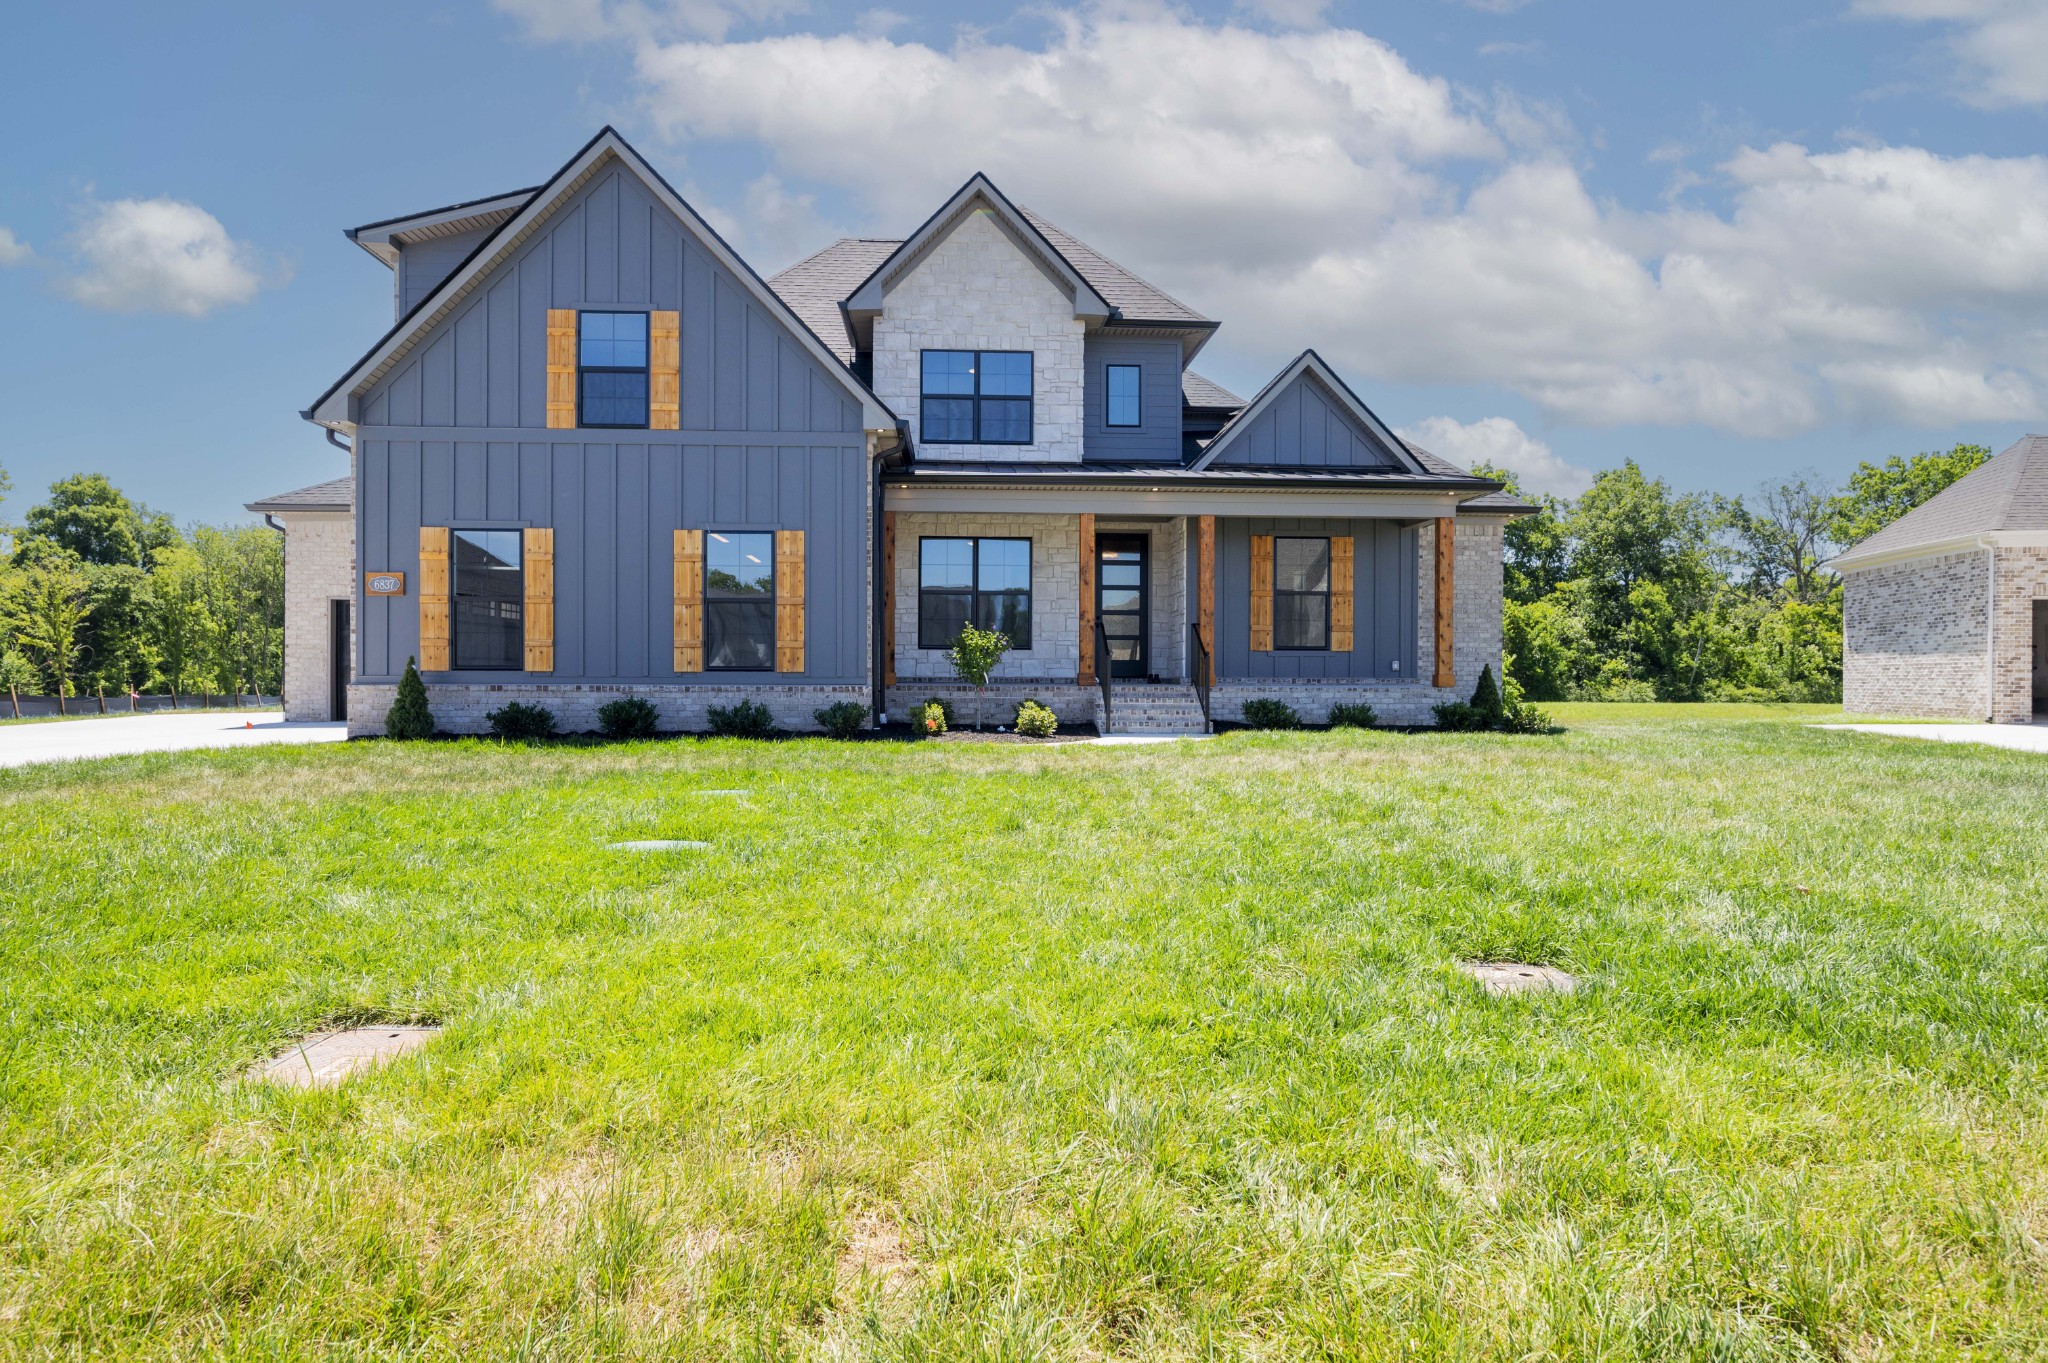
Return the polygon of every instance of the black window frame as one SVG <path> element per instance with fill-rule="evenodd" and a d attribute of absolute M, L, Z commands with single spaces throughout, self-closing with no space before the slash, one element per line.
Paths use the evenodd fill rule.
<path fill-rule="evenodd" d="M 771 672 L 775 670 L 775 626 L 778 603 L 777 589 L 776 532 L 758 529 L 724 529 L 712 527 L 705 530 L 705 556 L 703 568 L 703 585 L 700 597 L 704 618 L 704 670 L 743 673 Z M 768 662 L 764 665 L 713 664 L 711 648 L 711 622 L 714 605 L 725 603 L 759 605 L 765 602 L 769 611 Z M 767 565 L 769 584 L 767 593 L 713 592 L 710 556 L 710 542 L 715 537 L 761 536 L 768 541 Z"/>
<path fill-rule="evenodd" d="M 925 639 L 926 600 L 931 596 L 966 597 L 966 610 L 963 618 L 972 625 L 979 617 L 982 598 L 996 598 L 1013 594 L 1017 588 L 985 589 L 981 587 L 981 545 L 985 541 L 1025 544 L 1024 614 L 1029 628 L 1035 629 L 1035 543 L 1031 536 L 951 534 L 920 535 L 918 545 L 918 591 L 917 646 L 920 651 L 944 651 L 953 647 L 953 638 L 939 644 L 926 644 Z M 927 589 L 924 585 L 924 545 L 931 540 L 966 541 L 973 545 L 972 586 L 966 589 L 950 588 Z M 1012 651 L 1027 651 L 1033 646 L 1029 635 L 1021 641 L 1011 636 Z"/>
<path fill-rule="evenodd" d="M 1118 430 L 1134 430 L 1143 428 L 1143 368 L 1141 364 L 1114 363 L 1104 365 L 1103 414 L 1105 427 Z M 1133 396 L 1136 415 L 1134 421 L 1120 422 L 1113 419 L 1111 402 L 1113 398 L 1110 376 L 1118 370 L 1131 370 L 1136 377 L 1136 391 Z"/>
<path fill-rule="evenodd" d="M 1329 535 L 1275 535 L 1273 543 L 1273 617 L 1275 629 L 1274 652 L 1329 652 L 1331 647 L 1332 625 L 1331 615 L 1334 590 L 1334 563 L 1332 539 Z M 1326 567 L 1323 589 L 1317 591 L 1283 589 L 1280 584 L 1279 554 L 1281 543 L 1290 542 L 1320 542 L 1324 547 Z M 1281 644 L 1279 637 L 1280 622 L 1286 617 L 1280 607 L 1283 598 L 1320 597 L 1323 601 L 1321 642 L 1313 644 Z"/>
<path fill-rule="evenodd" d="M 449 527 L 448 583 L 449 670 L 480 672 L 524 671 L 525 595 L 524 534 L 522 529 L 494 526 Z M 462 661 L 463 601 L 460 541 L 464 535 L 501 535 L 509 537 L 517 557 L 509 566 L 517 579 L 518 589 L 511 599 L 517 609 L 511 617 L 518 627 L 509 662 L 467 663 Z"/>
<path fill-rule="evenodd" d="M 949 445 L 994 445 L 1027 446 L 1035 442 L 1035 350 L 967 350 L 948 347 L 931 347 L 919 351 L 920 437 L 925 443 Z M 926 357 L 935 354 L 964 354 L 973 356 L 974 390 L 972 394 L 926 392 L 925 387 Z M 1027 358 L 1028 391 L 1023 394 L 981 394 L 981 381 L 984 355 L 1021 355 Z M 973 438 L 964 440 L 956 439 L 934 440 L 925 435 L 931 425 L 926 417 L 927 404 L 934 400 L 956 401 L 964 399 L 971 401 L 973 412 Z M 982 436 L 982 415 L 984 402 L 1015 402 L 1021 400 L 1025 403 L 1027 415 L 1025 437 L 1021 439 L 989 439 Z"/>
<path fill-rule="evenodd" d="M 651 313 L 644 309 L 618 308 L 578 309 L 576 343 L 576 406 L 578 427 L 592 429 L 651 429 Z M 645 361 L 639 367 L 584 365 L 583 357 L 584 318 L 592 315 L 634 315 L 643 318 L 646 334 L 644 353 Z M 586 419 L 584 377 L 586 373 L 621 373 L 642 375 L 644 389 L 642 419 L 637 422 L 593 422 Z"/>

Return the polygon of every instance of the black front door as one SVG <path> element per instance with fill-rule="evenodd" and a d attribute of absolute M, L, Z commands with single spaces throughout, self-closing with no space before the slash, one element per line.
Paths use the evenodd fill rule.
<path fill-rule="evenodd" d="M 343 598 L 331 601 L 330 680 L 330 720 L 341 721 L 348 719 L 346 690 L 351 674 L 351 602 Z"/>
<path fill-rule="evenodd" d="M 1149 674 L 1148 537 L 1142 534 L 1104 534 L 1097 537 L 1097 614 L 1106 638 L 1111 678 L 1144 678 Z"/>

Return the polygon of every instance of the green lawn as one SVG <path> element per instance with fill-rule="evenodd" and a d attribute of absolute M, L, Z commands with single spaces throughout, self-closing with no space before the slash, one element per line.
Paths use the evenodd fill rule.
<path fill-rule="evenodd" d="M 1555 738 L 1299 733 L 1127 748 L 701 743 L 525 750 L 480 743 L 248 749 L 0 773 L 0 1354 L 27 1356 L 1321 1359 L 1430 1356 L 1697 1358 L 2048 1357 L 2048 762 L 2019 753 L 1807 729 L 1823 708 L 1576 706 Z M 243 1066 L 336 1019 L 445 1021 L 430 1049 L 329 1093 L 234 1083 Z M 1460 958 L 1529 958 L 1580 974 L 1576 996 L 1493 1000 L 1455 970 Z M 710 852 L 631 856 L 602 844 L 647 836 L 709 840 Z"/>

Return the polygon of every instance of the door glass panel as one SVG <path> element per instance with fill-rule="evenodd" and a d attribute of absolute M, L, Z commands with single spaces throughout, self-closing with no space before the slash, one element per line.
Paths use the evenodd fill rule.
<path fill-rule="evenodd" d="M 1114 612 L 1136 612 L 1140 609 L 1141 599 L 1140 592 L 1135 588 L 1105 587 L 1101 594 L 1101 610 L 1105 615 Z"/>
<path fill-rule="evenodd" d="M 1101 567 L 1101 582 L 1104 587 L 1115 587 L 1138 588 L 1142 582 L 1142 568 L 1134 563 L 1105 563 Z"/>
<path fill-rule="evenodd" d="M 1132 663 L 1140 661 L 1142 656 L 1139 639 L 1135 636 L 1119 636 L 1111 634 L 1108 638 L 1110 656 L 1113 662 Z"/>

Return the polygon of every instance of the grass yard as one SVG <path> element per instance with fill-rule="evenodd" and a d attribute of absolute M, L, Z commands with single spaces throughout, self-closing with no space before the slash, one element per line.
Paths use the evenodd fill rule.
<path fill-rule="evenodd" d="M 601 749 L 378 744 L 183 754 L 0 773 L 0 1352 L 8 1356 L 668 1357 L 714 1359 L 1982 1358 L 2048 1356 L 2048 761 L 2018 753 L 1805 729 L 1816 708 L 1559 706 L 1563 736 L 1237 735 L 1190 746 L 1048 748 L 681 742 Z M 233 1082 L 243 1068 L 323 1024 L 355 1019 L 445 1021 L 430 1048 L 326 1093 Z M 1547 961 L 1583 978 L 1576 995 L 1496 1000 L 1455 970 L 1461 957 Z M 713 844 L 673 856 L 606 852 L 607 841 L 669 837 Z"/>

